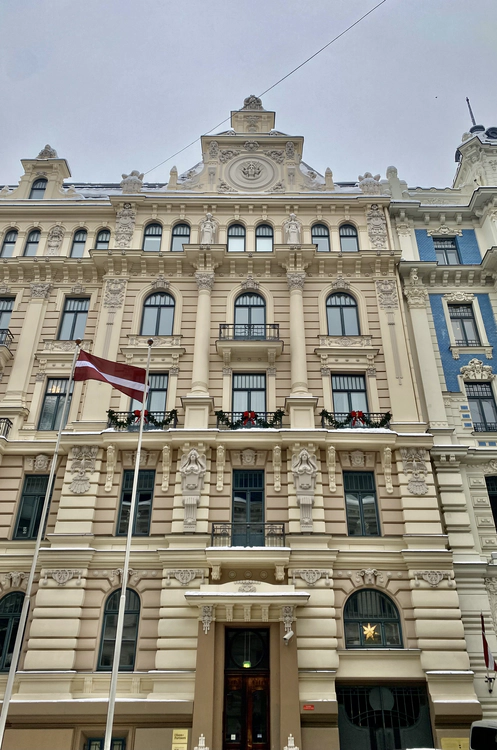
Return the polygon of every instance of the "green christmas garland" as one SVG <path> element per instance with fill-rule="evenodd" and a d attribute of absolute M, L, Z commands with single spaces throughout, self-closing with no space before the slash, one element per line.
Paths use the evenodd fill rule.
<path fill-rule="evenodd" d="M 224 411 L 220 410 L 215 412 L 218 422 L 233 430 L 249 426 L 251 427 L 268 428 L 277 428 L 281 427 L 281 422 L 284 415 L 284 411 L 280 409 L 273 413 L 273 414 L 268 421 L 258 416 L 256 412 L 244 412 L 240 418 L 234 421 L 232 421 Z"/>
<path fill-rule="evenodd" d="M 363 411 L 351 411 L 344 420 L 337 420 L 333 414 L 323 409 L 320 413 L 321 418 L 326 420 L 332 428 L 338 429 L 351 426 L 367 427 L 372 428 L 383 428 L 388 425 L 392 417 L 390 412 L 385 413 L 380 421 L 371 420 Z"/>
<path fill-rule="evenodd" d="M 116 429 L 126 429 L 133 425 L 139 426 L 140 416 L 141 412 L 138 410 L 131 412 L 124 418 L 120 419 L 117 412 L 111 409 L 107 411 L 108 425 Z M 171 410 L 165 418 L 161 420 L 155 418 L 154 415 L 149 413 L 145 409 L 145 424 L 152 425 L 157 429 L 162 429 L 177 421 L 177 410 Z"/>

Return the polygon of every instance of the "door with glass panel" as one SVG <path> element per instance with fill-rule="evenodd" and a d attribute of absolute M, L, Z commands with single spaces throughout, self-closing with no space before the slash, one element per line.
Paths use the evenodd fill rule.
<path fill-rule="evenodd" d="M 235 303 L 235 315 L 234 336 L 236 339 L 249 340 L 258 339 L 262 340 L 266 338 L 265 331 L 265 301 L 259 294 L 251 293 L 247 293 L 238 297 Z"/>
<path fill-rule="evenodd" d="M 225 644 L 225 682 L 223 728 L 223 750 L 270 750 L 269 724 L 269 629 L 226 629 Z"/>
<path fill-rule="evenodd" d="M 368 408 L 365 379 L 363 375 L 353 375 L 339 374 L 332 376 L 333 404 L 335 413 L 346 415 L 353 411 L 357 411 L 368 412 Z"/>
<path fill-rule="evenodd" d="M 233 470 L 233 477 L 232 537 L 232 546 L 250 547 L 259 546 L 264 546 L 265 542 L 264 533 L 264 472 L 260 470 Z"/>
<path fill-rule="evenodd" d="M 249 428 L 255 418 L 254 415 L 260 415 L 266 413 L 266 385 L 265 374 L 234 373 L 233 378 L 232 407 L 233 415 L 233 419 L 241 419 L 246 413 L 250 416 L 244 426 Z"/>

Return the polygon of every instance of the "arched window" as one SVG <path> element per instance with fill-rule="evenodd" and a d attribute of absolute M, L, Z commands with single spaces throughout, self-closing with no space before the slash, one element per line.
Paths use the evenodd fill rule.
<path fill-rule="evenodd" d="M 0 671 L 5 672 L 9 670 L 19 623 L 20 616 L 24 599 L 24 594 L 20 592 L 12 592 L 3 597 L 0 602 Z"/>
<path fill-rule="evenodd" d="M 256 235 L 256 252 L 272 252 L 273 248 L 273 228 L 269 225 L 265 224 L 261 224 L 256 227 L 255 237 Z"/>
<path fill-rule="evenodd" d="M 146 251 L 152 251 L 159 252 L 161 248 L 162 232 L 162 226 L 157 223 L 151 223 L 146 226 L 144 232 L 142 249 Z"/>
<path fill-rule="evenodd" d="M 37 250 L 41 235 L 39 230 L 32 230 L 29 234 L 27 238 L 24 250 L 24 256 L 36 256 Z"/>
<path fill-rule="evenodd" d="M 254 293 L 246 293 L 239 296 L 235 302 L 235 314 L 234 337 L 241 339 L 266 339 L 265 313 L 265 300 L 261 295 Z"/>
<path fill-rule="evenodd" d="M 83 229 L 75 231 L 73 238 L 71 249 L 70 257 L 77 258 L 83 257 L 84 252 L 86 243 L 87 235 L 87 231 Z"/>
<path fill-rule="evenodd" d="M 1 257 L 12 257 L 13 254 L 18 233 L 16 229 L 10 229 L 5 235 L 4 241 L 3 241 L 1 253 L 0 252 Z"/>
<path fill-rule="evenodd" d="M 153 336 L 158 335 L 167 336 L 172 335 L 173 329 L 175 302 L 174 298 L 169 294 L 162 292 L 151 294 L 147 297 L 144 303 L 141 331 L 141 335 L 149 335 Z"/>
<path fill-rule="evenodd" d="M 312 243 L 317 245 L 317 252 L 330 252 L 330 243 L 329 230 L 327 226 L 323 224 L 314 224 L 311 231 Z"/>
<path fill-rule="evenodd" d="M 359 326 L 357 306 L 356 300 L 350 294 L 338 293 L 334 293 L 329 296 L 326 301 L 327 322 L 328 328 L 328 335 L 345 336 L 350 336 L 359 335 Z"/>
<path fill-rule="evenodd" d="M 359 250 L 357 229 L 352 224 L 342 224 L 339 229 L 340 243 L 340 248 L 342 252 L 358 252 Z"/>
<path fill-rule="evenodd" d="M 47 184 L 47 179 L 41 178 L 34 181 L 31 188 L 29 199 L 39 200 L 43 198 L 46 190 Z"/>
<path fill-rule="evenodd" d="M 119 667 L 119 671 L 133 671 L 134 667 L 137 644 L 140 609 L 140 600 L 137 594 L 132 589 L 127 589 L 126 594 L 124 626 Z M 110 671 L 112 667 L 116 638 L 117 622 L 121 589 L 118 589 L 111 594 L 107 600 L 105 607 L 103 624 L 101 645 L 98 666 L 98 671 Z"/>
<path fill-rule="evenodd" d="M 95 249 L 108 249 L 109 247 L 110 238 L 111 234 L 109 230 L 103 229 L 98 232 L 96 239 L 95 245 Z"/>
<path fill-rule="evenodd" d="M 351 595 L 344 608 L 344 623 L 345 643 L 347 648 L 402 648 L 402 641 L 399 612 L 390 598 L 381 592 L 373 589 L 363 589 Z"/>
<path fill-rule="evenodd" d="M 190 244 L 190 225 L 182 223 L 184 224 L 177 224 L 173 227 L 171 241 L 171 252 L 183 251 L 183 244 Z"/>
<path fill-rule="evenodd" d="M 240 224 L 231 224 L 228 229 L 228 239 L 227 248 L 228 252 L 245 252 L 245 238 L 246 234 L 245 227 Z"/>

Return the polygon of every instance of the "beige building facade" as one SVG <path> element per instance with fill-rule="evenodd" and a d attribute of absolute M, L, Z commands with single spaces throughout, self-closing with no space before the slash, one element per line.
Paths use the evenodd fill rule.
<path fill-rule="evenodd" d="M 151 388 L 140 470 L 114 737 L 114 750 L 164 750 L 205 746 L 212 750 L 358 748 L 452 747 L 450 740 L 467 740 L 471 722 L 493 707 L 484 680 L 475 619 L 479 606 L 490 616 L 484 579 L 489 578 L 495 532 L 483 478 L 497 448 L 481 445 L 462 424 L 461 395 L 445 394 L 435 325 L 425 304 L 427 282 L 436 293 L 468 282 L 474 295 L 492 278 L 493 253 L 487 254 L 480 269 L 443 268 L 420 260 L 414 229 L 449 225 L 474 230 L 480 248 L 496 243 L 494 221 L 475 228 L 478 205 L 489 211 L 485 188 L 454 187 L 459 207 L 442 218 L 437 195 L 410 194 L 392 167 L 383 181 L 367 172 L 358 182 L 335 184 L 329 168 L 323 176 L 303 161 L 303 138 L 275 130 L 275 116 L 254 96 L 232 113 L 229 131 L 201 138 L 202 160 L 182 176 L 173 167 L 168 185 L 147 185 L 136 171 L 112 185 L 71 185 L 68 164 L 48 146 L 34 159 L 24 159 L 20 185 L 0 190 L 0 535 L 0 622 L 3 640 L 0 668 L 5 673 L 39 523 L 39 517 L 77 339 L 92 355 L 144 367 L 152 337 Z M 102 750 L 118 594 L 120 590 L 140 406 L 105 383 L 74 383 L 4 747 L 16 750 Z"/>

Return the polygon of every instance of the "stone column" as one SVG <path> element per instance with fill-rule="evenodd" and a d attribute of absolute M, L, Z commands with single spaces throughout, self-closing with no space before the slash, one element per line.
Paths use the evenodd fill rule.
<path fill-rule="evenodd" d="M 429 423 L 431 429 L 447 431 L 449 428 L 441 389 L 439 385 L 439 377 L 427 314 L 428 293 L 422 285 L 404 287 L 404 291 L 410 313 L 414 334 L 415 343 L 418 354 L 418 361 Z"/>
<path fill-rule="evenodd" d="M 290 397 L 286 400 L 290 415 L 290 424 L 292 428 L 311 429 L 315 427 L 315 420 L 314 411 L 317 401 L 308 390 L 305 326 L 303 302 L 303 291 L 306 273 L 302 271 L 287 273 L 288 284 L 290 292 L 290 347 L 291 369 L 291 390 Z"/>
<path fill-rule="evenodd" d="M 192 371 L 192 384 L 190 393 L 182 399 L 185 410 L 185 428 L 208 428 L 209 413 L 212 408 L 212 400 L 209 396 L 209 364 L 211 324 L 211 293 L 214 282 L 214 273 L 210 271 L 197 271 L 195 275 L 198 289 L 198 302 L 195 331 L 193 364 Z"/>

